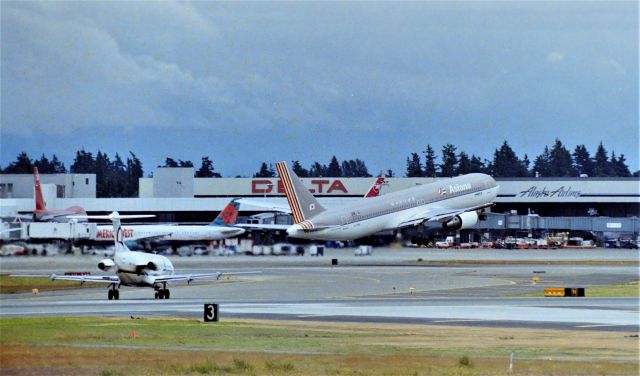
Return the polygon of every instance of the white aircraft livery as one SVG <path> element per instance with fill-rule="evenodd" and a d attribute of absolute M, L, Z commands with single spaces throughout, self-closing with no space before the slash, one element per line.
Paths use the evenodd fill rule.
<path fill-rule="evenodd" d="M 330 210 L 325 209 L 308 190 L 294 172 L 289 169 L 285 162 L 277 162 L 276 167 L 284 187 L 287 200 L 294 218 L 294 224 L 287 229 L 287 235 L 297 238 L 324 240 L 351 240 L 368 236 L 386 230 L 398 229 L 411 226 L 418 226 L 419 234 L 425 222 L 439 222 L 443 228 L 453 230 L 469 228 L 477 223 L 483 210 L 491 206 L 499 191 L 499 187 L 491 176 L 478 173 L 464 175 L 389 193 L 385 195 L 361 200 L 354 204 Z"/>
<path fill-rule="evenodd" d="M 49 276 L 37 275 L 12 275 L 12 277 L 49 277 L 52 281 L 59 280 L 77 281 L 81 283 L 94 282 L 109 284 L 108 295 L 109 300 L 119 300 L 119 286 L 150 287 L 155 289 L 155 299 L 170 299 L 170 291 L 167 287 L 167 282 L 185 281 L 189 284 L 192 280 L 203 279 L 217 279 L 226 274 L 251 274 L 259 272 L 239 272 L 229 273 L 215 272 L 195 274 L 174 274 L 174 266 L 166 256 L 133 251 L 129 250 L 124 241 L 124 235 L 120 220 L 127 218 L 145 218 L 154 217 L 150 215 L 131 215 L 121 216 L 116 211 L 107 216 L 70 216 L 70 218 L 103 219 L 110 219 L 113 224 L 113 231 L 116 235 L 114 240 L 115 246 L 114 257 L 101 260 L 98 264 L 98 268 L 103 271 L 115 270 L 116 275 L 104 276 L 78 275 L 64 275 L 58 276 L 54 274 Z"/>

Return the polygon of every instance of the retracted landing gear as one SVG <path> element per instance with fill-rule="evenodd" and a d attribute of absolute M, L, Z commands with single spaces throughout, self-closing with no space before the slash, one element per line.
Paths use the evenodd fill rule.
<path fill-rule="evenodd" d="M 166 282 L 164 282 L 162 288 L 156 287 L 155 295 L 155 299 L 170 299 L 170 290 L 166 288 Z"/>
<path fill-rule="evenodd" d="M 116 284 L 112 284 L 109 286 L 108 295 L 108 300 L 119 300 L 119 290 Z"/>

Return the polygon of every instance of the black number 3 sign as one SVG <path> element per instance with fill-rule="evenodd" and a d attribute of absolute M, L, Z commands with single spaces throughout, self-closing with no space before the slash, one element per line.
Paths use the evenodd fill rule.
<path fill-rule="evenodd" d="M 204 322 L 218 322 L 218 304 L 204 304 Z"/>

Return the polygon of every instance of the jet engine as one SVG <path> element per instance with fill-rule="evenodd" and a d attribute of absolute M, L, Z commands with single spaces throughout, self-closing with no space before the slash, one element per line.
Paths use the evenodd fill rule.
<path fill-rule="evenodd" d="M 471 211 L 469 212 L 465 212 L 458 215 L 448 221 L 443 223 L 443 229 L 448 230 L 455 230 L 466 229 L 471 227 L 475 225 L 478 221 L 479 217 L 476 211 Z"/>
<path fill-rule="evenodd" d="M 107 258 L 102 260 L 98 263 L 98 267 L 100 270 L 107 271 L 113 268 L 115 265 L 114 261 L 111 259 Z"/>

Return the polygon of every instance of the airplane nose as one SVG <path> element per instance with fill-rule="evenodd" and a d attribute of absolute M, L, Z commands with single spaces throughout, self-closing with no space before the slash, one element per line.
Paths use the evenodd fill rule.
<path fill-rule="evenodd" d="M 296 236 L 302 228 L 299 225 L 295 224 L 295 225 L 290 226 L 286 231 L 289 236 Z"/>

